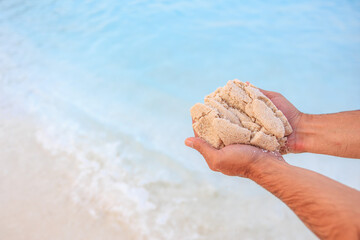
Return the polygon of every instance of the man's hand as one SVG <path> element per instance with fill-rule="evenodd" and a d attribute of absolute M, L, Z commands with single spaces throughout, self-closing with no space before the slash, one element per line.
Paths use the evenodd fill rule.
<path fill-rule="evenodd" d="M 313 115 L 302 113 L 283 96 L 279 93 L 258 89 L 261 91 L 284 113 L 293 129 L 293 133 L 288 136 L 286 146 L 289 153 L 298 153 L 307 152 L 337 156 L 341 157 L 360 158 L 360 111 L 353 111 L 330 114 Z"/>
<path fill-rule="evenodd" d="M 260 91 L 270 99 L 279 110 L 281 110 L 288 120 L 290 124 L 293 129 L 293 132 L 287 137 L 287 141 L 286 145 L 288 153 L 298 153 L 306 151 L 303 148 L 303 144 L 299 138 L 297 137 L 298 127 L 302 119 L 304 114 L 301 112 L 281 94 L 280 93 L 259 89 Z"/>
<path fill-rule="evenodd" d="M 251 173 L 253 168 L 257 161 L 266 161 L 270 159 L 274 160 L 285 161 L 280 154 L 276 155 L 275 153 L 267 152 L 256 147 L 249 145 L 235 144 L 237 145 L 230 145 L 218 150 L 214 148 L 209 144 L 200 138 L 197 137 L 186 138 L 185 143 L 186 145 L 193 148 L 199 152 L 203 156 L 211 170 L 220 172 L 226 175 L 232 176 L 249 177 Z"/>
<path fill-rule="evenodd" d="M 199 137 L 195 130 L 193 129 L 195 137 L 190 137 L 185 140 L 185 144 L 189 147 L 193 148 L 199 152 L 203 156 L 211 170 L 220 172 L 226 175 L 232 176 L 236 176 L 245 177 L 249 178 L 253 167 L 257 161 L 266 161 L 266 159 L 271 159 L 285 162 L 280 153 L 276 154 L 276 153 L 266 151 L 256 147 L 249 145 L 242 144 L 230 145 L 218 150 L 213 147 L 208 143 Z"/>
<path fill-rule="evenodd" d="M 221 172 L 226 175 L 233 176 L 249 177 L 251 171 L 251 167 L 255 164 L 256 161 L 265 161 L 270 158 L 279 161 L 284 161 L 280 154 L 265 151 L 250 145 L 239 144 L 227 146 L 219 150 L 215 149 L 205 141 L 198 137 L 198 134 L 194 131 L 195 138 L 193 137 L 186 139 L 185 143 L 186 145 L 195 149 L 203 156 L 211 170 Z M 282 95 L 280 93 L 258 89 L 262 92 L 284 113 L 293 129 L 293 133 L 288 136 L 287 147 L 289 152 L 300 152 L 298 145 L 296 142 L 296 130 L 301 118 L 303 114 Z"/>

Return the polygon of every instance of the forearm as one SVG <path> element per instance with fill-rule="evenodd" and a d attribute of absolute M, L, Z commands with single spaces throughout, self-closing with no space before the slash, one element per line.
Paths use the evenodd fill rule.
<path fill-rule="evenodd" d="M 337 182 L 324 176 L 308 170 L 292 166 L 284 162 L 279 161 L 275 158 L 270 158 L 257 162 L 250 172 L 249 178 L 256 182 L 276 196 L 294 211 L 297 215 L 316 235 L 322 239 L 357 239 L 358 234 L 360 234 L 360 192 Z"/>
<path fill-rule="evenodd" d="M 360 158 L 360 111 L 351 111 L 347 112 L 344 112 L 332 114 L 325 114 L 317 115 L 303 114 L 302 118 L 298 125 L 295 136 L 297 144 L 298 151 L 332 155 L 337 156 L 355 158 Z"/>

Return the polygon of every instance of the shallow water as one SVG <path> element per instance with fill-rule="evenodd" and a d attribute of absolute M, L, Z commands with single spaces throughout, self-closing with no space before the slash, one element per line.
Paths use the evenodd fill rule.
<path fill-rule="evenodd" d="M 255 184 L 245 179 L 227 177 L 210 171 L 200 156 L 183 145 L 184 138 L 192 135 L 189 108 L 207 94 L 231 79 L 238 78 L 266 89 L 279 91 L 304 112 L 321 113 L 358 109 L 360 100 L 360 7 L 358 3 L 334 1 L 283 1 L 279 3 L 224 1 L 88 1 L 32 1 L 2 0 L 0 4 L 0 191 L 3 195 L 0 206 L 0 238 L 9 239 L 37 239 L 232 239 L 301 239 L 314 237 L 285 205 Z M 309 154 L 285 156 L 286 160 L 293 164 L 315 170 L 360 190 L 359 161 Z"/>

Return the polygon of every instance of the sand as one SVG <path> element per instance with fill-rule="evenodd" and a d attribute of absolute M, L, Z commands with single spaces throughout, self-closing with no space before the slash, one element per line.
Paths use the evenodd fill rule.
<path fill-rule="evenodd" d="M 56 158 L 36 140 L 37 125 L 29 116 L 23 117 L 8 113 L 5 118 L 0 109 L 0 160 L 1 164 L 0 175 L 0 190 L 1 194 L 0 203 L 0 239 L 16 240 L 35 239 L 41 240 L 50 239 L 58 240 L 65 239 L 81 240 L 86 239 L 137 239 L 135 233 L 108 214 L 97 215 L 96 217 L 90 215 L 88 210 L 80 204 L 75 203 L 71 197 L 77 173 L 76 161 L 65 154 L 60 154 Z"/>
<path fill-rule="evenodd" d="M 198 103 L 193 106 L 190 111 L 194 121 L 193 126 L 198 135 L 209 143 L 215 148 L 219 149 L 232 144 L 249 144 L 270 151 L 284 151 L 287 136 L 292 133 L 292 129 L 288 121 L 284 115 L 261 91 L 251 84 L 246 84 L 236 79 L 230 81 L 223 87 L 218 88 L 217 90 L 205 97 L 204 104 Z"/>

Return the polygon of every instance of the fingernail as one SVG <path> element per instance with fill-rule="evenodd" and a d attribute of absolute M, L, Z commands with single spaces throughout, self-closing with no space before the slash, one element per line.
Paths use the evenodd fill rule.
<path fill-rule="evenodd" d="M 189 147 L 193 148 L 193 140 L 190 138 L 189 138 L 185 140 L 185 145 Z"/>

